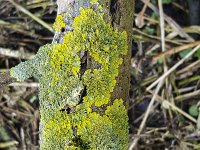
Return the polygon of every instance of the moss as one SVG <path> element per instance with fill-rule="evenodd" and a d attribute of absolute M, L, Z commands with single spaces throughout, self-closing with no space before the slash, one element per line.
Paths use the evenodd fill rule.
<path fill-rule="evenodd" d="M 19 80 L 23 80 L 32 76 L 35 76 L 40 81 L 40 105 L 41 121 L 43 128 L 41 149 L 48 150 L 53 149 L 57 150 L 64 149 L 108 149 L 123 150 L 127 149 L 128 138 L 127 126 L 127 113 L 122 100 L 114 100 L 113 105 L 111 99 L 111 95 L 116 84 L 116 78 L 118 75 L 118 69 L 122 61 L 121 57 L 127 53 L 127 36 L 125 32 L 118 32 L 118 30 L 113 28 L 103 20 L 103 14 L 89 9 L 81 9 L 80 14 L 74 19 L 73 26 L 74 30 L 66 34 L 62 44 L 51 44 L 41 47 L 33 60 L 21 64 L 11 69 L 11 75 Z M 80 51 L 87 51 L 99 67 L 88 69 L 81 75 L 80 70 L 81 59 L 79 55 Z M 60 31 L 61 27 L 65 26 L 62 22 L 62 16 L 57 17 L 55 27 Z M 99 114 L 94 108 L 95 107 L 101 109 L 101 107 L 105 107 L 105 114 Z M 81 103 L 81 94 L 83 90 L 86 86 L 86 96 L 83 97 L 83 101 Z"/>

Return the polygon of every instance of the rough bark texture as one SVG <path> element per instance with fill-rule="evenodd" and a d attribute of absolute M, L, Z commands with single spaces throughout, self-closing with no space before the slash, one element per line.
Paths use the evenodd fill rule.
<path fill-rule="evenodd" d="M 48 44 L 40 48 L 34 59 L 20 64 L 11 69 L 11 76 L 19 80 L 24 80 L 33 76 L 39 80 L 40 84 L 40 91 L 39 95 L 40 101 L 41 127 L 42 134 L 41 143 L 41 149 L 47 150 L 74 149 L 101 149 L 126 150 L 128 147 L 128 119 L 126 107 L 128 103 L 129 81 L 129 73 L 132 29 L 133 9 L 133 0 L 106 0 L 102 1 L 92 0 L 58 0 L 58 15 L 54 24 L 55 34 L 52 44 Z"/>
<path fill-rule="evenodd" d="M 133 22 L 134 4 L 134 0 L 110 0 L 112 5 L 111 6 L 110 10 L 112 18 L 112 24 L 120 30 L 118 31 L 126 31 L 128 36 L 128 51 L 127 55 L 123 56 L 123 63 L 119 68 L 119 74 L 117 80 L 117 84 L 115 87 L 113 94 L 113 99 L 118 98 L 122 98 L 127 106 L 128 106 L 129 87 L 130 81 L 130 60 L 131 56 L 132 40 L 132 30 Z"/>

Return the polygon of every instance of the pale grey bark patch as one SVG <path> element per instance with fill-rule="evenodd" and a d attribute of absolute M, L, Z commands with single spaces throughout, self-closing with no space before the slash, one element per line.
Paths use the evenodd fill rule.
<path fill-rule="evenodd" d="M 63 20 L 66 24 L 64 31 L 65 32 L 60 32 L 56 31 L 54 35 L 54 37 L 52 43 L 63 43 L 63 39 L 65 34 L 68 32 L 73 30 L 73 29 L 72 25 L 75 17 L 79 15 L 80 9 L 81 8 L 87 8 L 91 7 L 90 1 L 88 0 L 57 0 L 58 9 L 57 14 L 57 15 L 61 14 L 65 14 L 63 18 Z"/>

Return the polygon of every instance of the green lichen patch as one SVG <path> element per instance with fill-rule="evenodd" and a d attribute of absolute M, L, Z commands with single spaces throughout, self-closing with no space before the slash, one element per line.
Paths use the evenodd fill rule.
<path fill-rule="evenodd" d="M 61 111 L 56 111 L 58 112 L 53 112 L 55 113 L 51 119 L 50 119 L 44 123 L 42 137 L 42 142 L 41 149 L 47 150 L 60 150 L 65 148 L 70 141 L 67 141 L 67 139 L 69 139 L 73 138 L 73 132 L 69 117 L 65 114 L 60 112 Z"/>
<path fill-rule="evenodd" d="M 95 112 L 91 113 L 90 113 L 87 118 L 82 121 L 78 127 L 77 133 L 84 142 L 89 144 L 92 149 L 104 149 L 115 148 L 117 147 L 117 143 L 115 143 L 114 134 L 112 126 L 112 122 L 110 120 L 107 116 L 103 116 L 103 117 Z"/>
<path fill-rule="evenodd" d="M 34 76 L 35 77 L 38 79 L 43 75 L 45 69 L 43 68 L 45 63 L 48 62 L 49 58 L 49 53 L 50 53 L 52 49 L 52 45 L 50 44 L 46 44 L 40 48 L 38 52 L 34 58 L 34 59 L 24 62 L 23 62 L 16 66 L 10 69 L 10 75 L 15 78 L 19 81 L 24 81 L 24 80 Z"/>
<path fill-rule="evenodd" d="M 98 150 L 105 149 L 124 150 L 128 149 L 127 143 L 128 139 L 128 135 L 127 137 L 128 131 L 127 126 L 128 126 L 127 122 L 128 122 L 127 112 L 122 100 L 115 100 L 113 104 L 114 105 L 108 106 L 108 107 L 105 113 L 105 115 L 101 116 L 101 115 L 95 112 L 90 113 L 87 118 L 82 121 L 78 126 L 77 133 L 80 137 L 85 143 L 91 143 L 89 144 L 91 148 L 92 149 L 100 149 Z"/>
<path fill-rule="evenodd" d="M 123 101 L 121 98 L 120 100 L 116 99 L 113 103 L 113 105 L 107 107 L 107 110 L 105 111 L 105 115 L 108 116 L 108 117 L 112 123 L 112 127 L 114 131 L 115 135 L 115 137 L 117 137 L 115 142 L 119 143 L 119 148 L 120 150 L 124 150 L 128 149 L 127 141 L 128 141 L 128 123 L 128 118 L 126 109 L 124 105 L 123 106 Z"/>

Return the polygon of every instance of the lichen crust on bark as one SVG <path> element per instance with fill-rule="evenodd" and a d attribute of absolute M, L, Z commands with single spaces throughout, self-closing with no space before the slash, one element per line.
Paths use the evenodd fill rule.
<path fill-rule="evenodd" d="M 39 80 L 40 85 L 39 90 L 41 122 L 43 129 L 41 147 L 42 150 L 80 149 L 103 150 L 126 150 L 128 147 L 128 119 L 127 112 L 122 99 L 111 100 L 111 96 L 115 86 L 116 86 L 116 78 L 118 75 L 118 69 L 123 60 L 121 56 L 126 55 L 128 49 L 126 32 L 120 32 L 105 22 L 103 18 L 103 13 L 94 10 L 90 8 L 82 8 L 79 15 L 74 19 L 73 26 L 73 31 L 69 31 L 64 37 L 63 43 L 59 44 L 48 44 L 40 48 L 33 60 L 24 62 L 11 69 L 11 76 L 21 81 L 33 76 Z M 87 52 L 93 60 L 98 64 L 96 68 L 88 68 L 81 74 L 81 61 L 82 57 L 80 55 L 81 51 Z M 55 27 L 57 31 L 61 31 L 59 24 L 63 25 L 62 22 L 62 17 L 58 16 Z M 83 93 L 85 89 L 85 95 Z"/>

